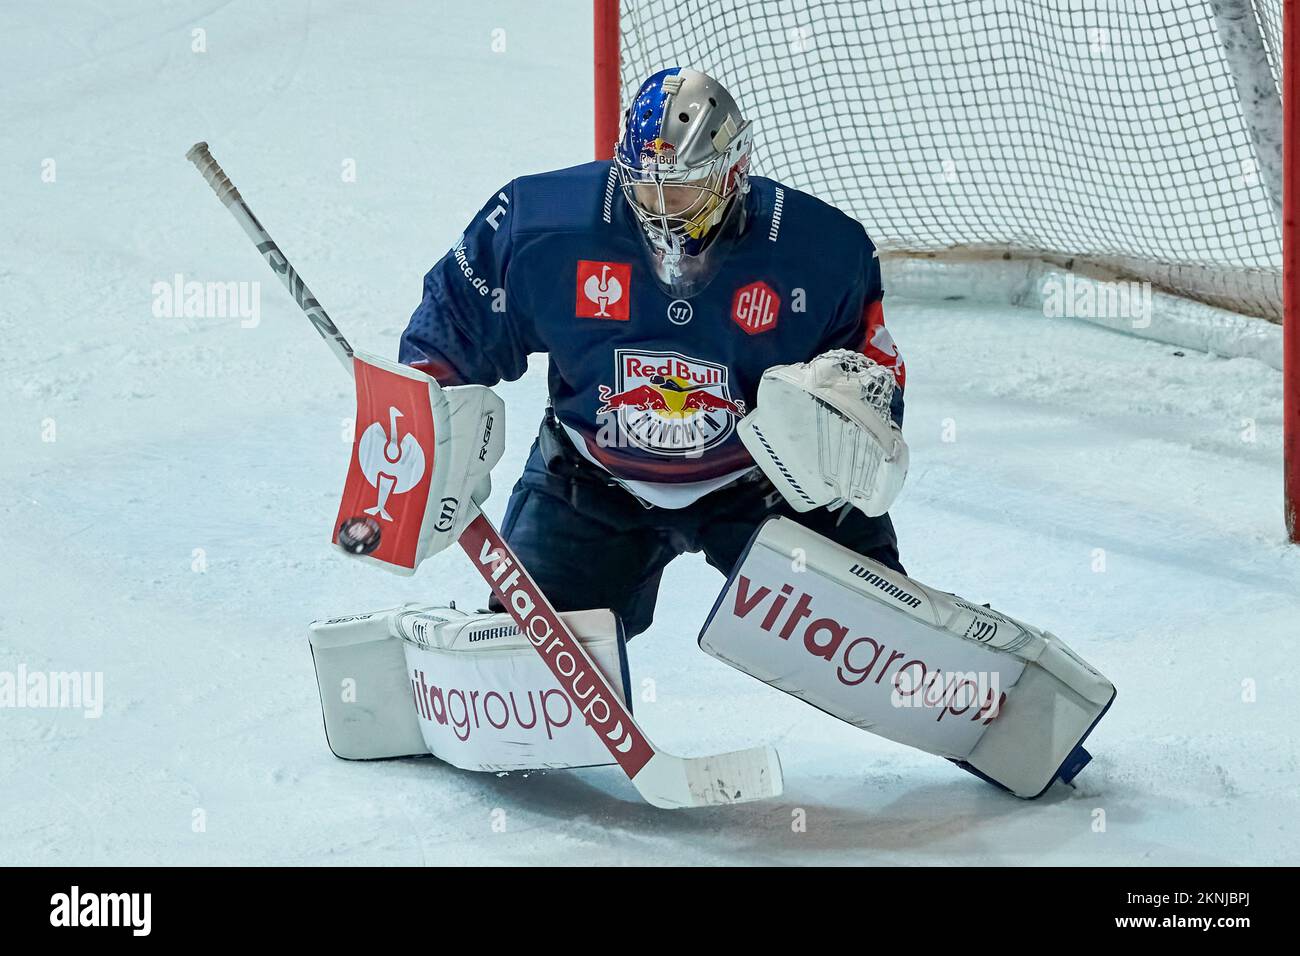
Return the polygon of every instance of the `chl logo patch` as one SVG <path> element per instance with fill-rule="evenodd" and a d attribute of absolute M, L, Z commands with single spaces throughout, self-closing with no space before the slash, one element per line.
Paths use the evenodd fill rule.
<path fill-rule="evenodd" d="M 579 260 L 577 264 L 576 289 L 576 316 L 580 317 L 627 321 L 630 316 L 630 287 L 631 265 L 627 263 Z"/>
<path fill-rule="evenodd" d="M 776 327 L 780 305 L 780 297 L 766 282 L 759 280 L 739 288 L 733 296 L 732 309 L 732 320 L 748 334 L 752 335 L 766 332 Z"/>
<path fill-rule="evenodd" d="M 725 440 L 733 432 L 735 422 L 745 414 L 745 401 L 731 398 L 727 367 L 674 352 L 616 349 L 615 354 L 615 386 L 599 385 L 597 416 L 615 414 L 623 433 L 632 444 L 647 451 L 666 456 L 695 456 Z"/>

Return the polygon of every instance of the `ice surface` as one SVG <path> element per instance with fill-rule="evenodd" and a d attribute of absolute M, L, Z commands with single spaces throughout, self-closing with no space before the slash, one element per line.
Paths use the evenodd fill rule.
<path fill-rule="evenodd" d="M 1091 864 L 1297 862 L 1296 638 L 1300 625 L 1300 553 L 1285 544 L 1280 513 L 1280 373 L 1250 359 L 1221 360 L 1010 307 L 892 301 L 886 313 L 909 363 L 907 427 L 914 469 L 895 513 L 905 562 L 916 577 L 1054 630 L 1115 681 L 1120 698 L 1090 742 L 1097 759 L 1077 783 L 1026 804 L 944 763 L 845 726 L 706 657 L 693 640 L 722 579 L 692 556 L 666 573 L 659 620 L 630 647 L 639 714 L 657 743 L 687 755 L 773 742 L 782 751 L 787 791 L 779 801 L 695 812 L 659 812 L 643 804 L 615 768 L 501 778 L 457 771 L 429 759 L 353 765 L 326 749 L 305 632 L 309 619 L 421 600 L 482 601 L 483 587 L 460 553 L 446 552 L 409 580 L 350 563 L 326 546 L 346 463 L 351 383 L 186 160 L 186 148 L 204 138 L 336 320 L 360 347 L 392 355 L 426 271 L 491 191 L 517 174 L 584 161 L 590 154 L 589 3 L 434 5 L 224 3 L 7 5 L 0 14 L 0 383 L 0 517 L 0 669 L 103 671 L 105 713 L 0 709 L 0 863 L 754 863 Z M 261 321 L 155 318 L 151 285 L 180 273 L 187 279 L 262 282 Z M 501 387 L 509 410 L 508 445 L 488 511 L 498 521 L 542 410 L 546 360 L 539 357 L 524 380 Z M 196 27 L 206 29 L 207 53 L 191 52 Z M 345 160 L 356 160 L 356 183 L 341 178 Z"/>

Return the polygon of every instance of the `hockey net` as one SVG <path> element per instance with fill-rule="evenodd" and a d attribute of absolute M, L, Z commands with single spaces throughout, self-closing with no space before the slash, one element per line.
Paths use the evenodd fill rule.
<path fill-rule="evenodd" d="M 979 256 L 1032 257 L 1063 265 L 1086 264 L 1197 300 L 1277 321 L 1282 317 L 1281 182 L 1281 0 L 708 0 L 670 5 L 656 0 L 623 0 L 619 14 L 621 98 L 625 103 L 644 77 L 668 64 L 690 65 L 715 75 L 731 88 L 757 128 L 754 170 L 832 202 L 862 222 L 883 253 L 924 257 Z"/>

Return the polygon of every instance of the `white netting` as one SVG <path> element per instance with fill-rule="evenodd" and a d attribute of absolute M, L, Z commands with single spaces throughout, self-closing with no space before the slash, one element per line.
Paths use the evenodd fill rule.
<path fill-rule="evenodd" d="M 896 381 L 894 373 L 860 352 L 843 349 L 835 349 L 827 352 L 813 360 L 822 371 L 818 380 L 828 385 L 838 378 L 852 382 L 857 386 L 859 400 L 874 412 L 877 417 L 887 423 L 891 420 L 891 407 Z"/>
<path fill-rule="evenodd" d="M 725 83 L 756 125 L 755 171 L 826 198 L 860 220 L 884 252 L 918 254 L 964 252 L 1041 256 L 1058 262 L 1078 258 L 1204 301 L 1277 320 L 1281 314 L 1281 245 L 1275 189 L 1268 184 L 1269 156 L 1280 137 L 1256 150 L 1260 115 L 1280 117 L 1277 97 L 1282 0 L 713 0 L 669 5 L 658 0 L 622 0 L 623 100 L 653 71 L 673 63 L 707 70 Z M 1253 110 L 1228 46 L 1266 56 Z M 1225 44 L 1224 16 L 1244 19 L 1247 44 L 1237 35 Z"/>

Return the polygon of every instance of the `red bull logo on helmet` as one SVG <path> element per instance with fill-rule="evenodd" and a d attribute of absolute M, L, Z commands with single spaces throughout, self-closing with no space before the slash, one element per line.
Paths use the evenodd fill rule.
<path fill-rule="evenodd" d="M 676 353 L 618 349 L 615 353 L 615 386 L 599 385 L 597 417 L 616 415 L 620 434 L 632 445 L 657 454 L 683 457 L 697 455 L 725 440 L 734 430 L 735 422 L 746 413 L 743 400 L 730 396 L 728 370 L 725 366 Z"/>
<path fill-rule="evenodd" d="M 676 145 L 657 137 L 644 143 L 641 150 L 641 166 L 659 169 L 670 169 L 676 166 L 677 158 Z"/>

